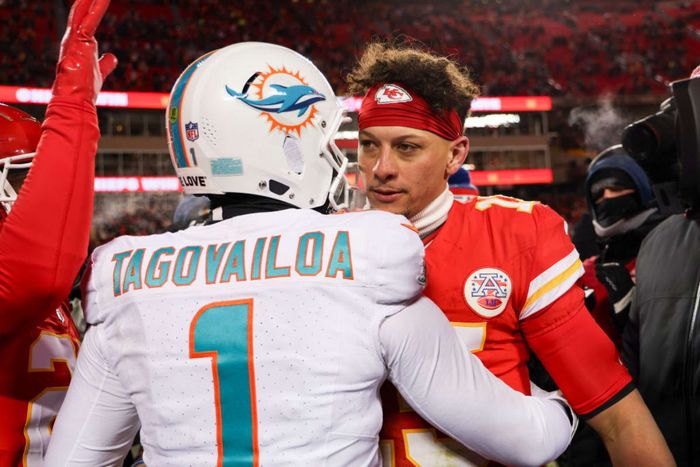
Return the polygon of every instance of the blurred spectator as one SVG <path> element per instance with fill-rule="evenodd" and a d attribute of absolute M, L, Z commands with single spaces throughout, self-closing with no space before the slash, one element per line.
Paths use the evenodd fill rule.
<path fill-rule="evenodd" d="M 642 241 L 650 231 L 664 219 L 656 206 L 649 179 L 642 168 L 618 145 L 606 149 L 591 163 L 585 184 L 587 200 L 595 233 L 600 247 L 600 254 L 584 261 L 585 274 L 579 282 L 583 287 L 594 290 L 596 305 L 592 312 L 597 322 L 619 346 L 620 342 L 619 335 L 626 324 L 634 281 L 636 257 Z"/>
<path fill-rule="evenodd" d="M 101 195 L 96 197 L 94 215 L 90 241 L 90 251 L 99 246 L 121 235 L 146 235 L 168 231 L 173 221 L 173 213 L 182 195 L 178 193 L 149 194 L 149 197 L 139 193 L 134 198 L 124 194 Z"/>
<path fill-rule="evenodd" d="M 600 249 L 600 254 L 587 258 L 583 263 L 585 272 L 578 282 L 586 292 L 586 304 L 598 324 L 620 349 L 622 330 L 627 320 L 634 284 L 636 257 L 642 240 L 663 218 L 655 206 L 650 181 L 642 169 L 621 146 L 617 145 L 604 150 L 591 163 L 585 183 L 586 196 L 591 216 L 591 225 Z M 570 446 L 560 460 L 563 466 L 610 466 L 611 462 L 604 446 L 597 434 L 587 426 L 580 426 Z M 585 227 L 579 223 L 579 229 Z"/>
<path fill-rule="evenodd" d="M 344 77 L 352 60 L 369 38 L 392 37 L 401 33 L 471 66 L 477 81 L 485 84 L 484 95 L 550 95 L 589 96 L 611 91 L 618 94 L 663 93 L 667 82 L 681 77 L 689 66 L 687 58 L 700 53 L 700 42 L 687 25 L 699 24 L 700 10 L 679 0 L 665 2 L 660 6 L 651 0 L 609 2 L 595 1 L 504 1 L 496 3 L 471 0 L 460 2 L 421 2 L 416 0 L 377 2 L 333 2 L 326 0 L 299 0 L 282 3 L 273 8 L 263 8 L 254 0 L 242 0 L 234 4 L 217 0 L 196 0 L 165 2 L 158 0 L 138 0 L 115 6 L 105 19 L 101 42 L 124 58 L 112 81 L 113 89 L 167 91 L 174 82 L 182 67 L 209 50 L 239 41 L 254 40 L 283 44 L 309 56 L 323 70 L 338 93 L 344 93 Z M 0 0 L 0 17 L 4 22 L 0 34 L 0 80 L 1 84 L 45 86 L 60 35 L 55 4 L 49 0 Z M 31 14 L 15 15 L 21 4 Z"/>
<path fill-rule="evenodd" d="M 173 215 L 173 223 L 169 230 L 174 231 L 181 230 L 194 225 L 201 224 L 207 220 L 209 216 L 211 203 L 209 198 L 205 196 L 198 196 L 187 194 L 182 198 L 177 206 Z"/>
<path fill-rule="evenodd" d="M 460 169 L 448 178 L 448 185 L 456 200 L 463 201 L 468 201 L 475 197 L 479 196 L 479 191 L 477 187 L 472 184 L 469 171 L 462 166 Z"/>

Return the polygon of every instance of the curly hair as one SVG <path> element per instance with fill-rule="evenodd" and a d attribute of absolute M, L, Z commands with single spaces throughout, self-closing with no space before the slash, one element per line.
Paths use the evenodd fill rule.
<path fill-rule="evenodd" d="M 434 111 L 441 112 L 451 109 L 456 110 L 459 117 L 464 120 L 468 114 L 473 99 L 479 95 L 479 87 L 471 80 L 467 67 L 461 67 L 455 62 L 447 57 L 435 55 L 429 51 L 420 49 L 415 46 L 406 44 L 391 44 L 383 42 L 374 42 L 369 44 L 353 70 L 348 74 L 347 79 L 350 92 L 359 95 L 364 95 L 374 84 L 391 82 L 405 85 L 425 99 Z"/>

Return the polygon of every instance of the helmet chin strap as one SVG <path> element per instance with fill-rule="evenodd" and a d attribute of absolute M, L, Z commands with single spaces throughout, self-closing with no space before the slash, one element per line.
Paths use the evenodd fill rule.
<path fill-rule="evenodd" d="M 592 221 L 595 232 L 598 237 L 606 238 L 625 233 L 638 228 L 653 214 L 657 211 L 657 208 L 652 208 L 645 210 L 630 218 L 622 219 L 606 227 L 601 226 L 595 219 Z"/>

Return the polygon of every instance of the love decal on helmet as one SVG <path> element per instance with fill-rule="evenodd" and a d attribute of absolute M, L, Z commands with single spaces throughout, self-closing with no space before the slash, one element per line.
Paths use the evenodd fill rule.
<path fill-rule="evenodd" d="M 270 131 L 279 130 L 286 134 L 295 133 L 300 137 L 302 129 L 312 124 L 317 111 L 315 103 L 326 100 L 326 96 L 310 86 L 298 72 L 289 71 L 286 67 L 274 68 L 268 65 L 269 72 L 255 72 L 244 85 L 242 91 L 238 92 L 229 86 L 225 85 L 227 93 L 248 106 L 259 111 L 270 123 Z"/>

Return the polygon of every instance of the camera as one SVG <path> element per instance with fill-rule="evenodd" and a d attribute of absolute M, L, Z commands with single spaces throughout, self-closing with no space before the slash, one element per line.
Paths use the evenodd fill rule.
<path fill-rule="evenodd" d="M 671 85 L 673 95 L 662 102 L 658 112 L 643 118 L 627 126 L 622 133 L 622 145 L 646 172 L 652 182 L 652 187 L 661 211 L 670 214 L 682 212 L 687 209 L 700 209 L 700 77 L 674 81 Z"/>

